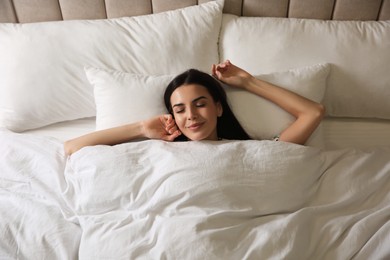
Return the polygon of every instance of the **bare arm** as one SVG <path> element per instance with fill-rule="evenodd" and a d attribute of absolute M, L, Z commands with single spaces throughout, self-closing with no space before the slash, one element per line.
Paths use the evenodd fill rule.
<path fill-rule="evenodd" d="M 130 141 L 135 139 L 142 138 L 159 139 L 168 141 L 172 141 L 181 134 L 176 125 L 172 116 L 167 114 L 168 115 L 163 115 L 147 120 L 112 128 L 94 132 L 66 141 L 64 144 L 65 153 L 69 155 L 86 146 L 100 145 L 113 145 Z"/>
<path fill-rule="evenodd" d="M 300 144 L 304 144 L 321 122 L 325 111 L 323 105 L 319 104 L 287 90 L 252 77 L 248 82 L 245 88 L 249 91 L 265 98 L 276 104 L 294 116 L 296 120 L 280 134 L 279 140 L 289 142 Z"/>
<path fill-rule="evenodd" d="M 228 61 L 225 62 L 218 65 L 213 65 L 212 72 L 214 76 L 228 84 L 236 87 L 245 89 L 274 103 L 294 116 L 296 120 L 280 134 L 279 140 L 289 142 L 300 144 L 304 144 L 320 123 L 324 115 L 325 110 L 323 105 L 315 102 L 285 89 L 261 80 L 254 77 L 247 72 L 237 67 Z"/>

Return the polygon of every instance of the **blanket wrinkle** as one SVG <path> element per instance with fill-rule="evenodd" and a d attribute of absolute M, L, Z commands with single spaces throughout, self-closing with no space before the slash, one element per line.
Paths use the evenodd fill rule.
<path fill-rule="evenodd" d="M 388 216 L 387 220 L 381 228 L 370 237 L 362 247 L 356 253 L 352 258 L 360 260 L 369 259 L 387 259 L 390 257 L 390 253 L 387 248 L 390 241 L 390 221 L 388 221 L 389 217 Z"/>
<path fill-rule="evenodd" d="M 42 259 L 88 259 L 92 258 L 137 259 L 257 259 L 261 258 L 292 259 L 386 259 L 390 254 L 390 224 L 390 147 L 381 147 L 364 151 L 350 149 L 329 151 L 280 142 L 264 141 L 209 141 L 172 143 L 153 140 L 110 146 L 96 146 L 83 149 L 68 158 L 64 157 L 62 142 L 31 135 L 19 135 L 0 130 L 0 170 L 0 187 L 0 220 L 0 232 L 10 244 L 0 243 L 0 252 L 10 252 L 19 247 L 20 256 L 34 255 Z M 26 216 L 25 222 L 9 221 L 11 215 L 14 220 Z M 42 245 L 43 250 L 25 245 Z M 11 153 L 15 155 L 16 160 L 7 160 Z M 23 162 L 24 170 L 20 171 L 19 162 Z M 18 226 L 23 232 L 13 232 Z M 18 233 L 18 240 L 13 240 Z"/>

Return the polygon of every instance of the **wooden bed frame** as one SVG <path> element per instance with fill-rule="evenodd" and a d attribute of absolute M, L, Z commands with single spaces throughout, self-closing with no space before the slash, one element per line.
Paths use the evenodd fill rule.
<path fill-rule="evenodd" d="M 109 0 L 0 0 L 0 22 L 15 23 L 25 23 L 62 20 L 87 19 L 100 19 L 151 14 L 206 2 L 211 0 Z M 390 20 L 390 0 L 225 0 L 224 12 L 244 16 L 281 17 L 304 18 L 330 20 Z"/>

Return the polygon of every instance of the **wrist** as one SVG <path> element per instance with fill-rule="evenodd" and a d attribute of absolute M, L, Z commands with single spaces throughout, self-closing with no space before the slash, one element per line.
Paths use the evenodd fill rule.
<path fill-rule="evenodd" d="M 147 120 L 145 120 L 138 122 L 136 125 L 136 126 L 138 130 L 137 133 L 138 131 L 138 137 L 143 138 L 147 138 Z"/>
<path fill-rule="evenodd" d="M 258 79 L 253 76 L 252 76 L 248 78 L 244 86 L 244 88 L 248 91 L 253 92 L 253 89 L 258 87 L 261 83 Z"/>
<path fill-rule="evenodd" d="M 127 140 L 128 139 L 130 140 L 135 139 L 142 138 L 146 137 L 146 122 L 144 121 L 140 121 L 138 122 L 126 125 Z"/>

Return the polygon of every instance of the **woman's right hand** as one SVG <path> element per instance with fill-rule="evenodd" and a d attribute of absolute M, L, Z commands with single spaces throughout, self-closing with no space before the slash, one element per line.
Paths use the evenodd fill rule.
<path fill-rule="evenodd" d="M 171 114 L 164 114 L 147 120 L 124 125 L 120 126 L 97 131 L 69 140 L 64 143 L 65 154 L 70 155 L 86 146 L 99 145 L 113 145 L 144 137 L 151 139 L 159 139 L 168 141 L 172 141 L 181 134 Z"/>
<path fill-rule="evenodd" d="M 143 134 L 146 138 L 153 139 L 159 139 L 167 141 L 172 141 L 176 138 L 181 135 L 181 133 L 177 126 L 173 117 L 171 114 L 164 114 L 144 121 L 142 122 L 143 128 Z"/>

